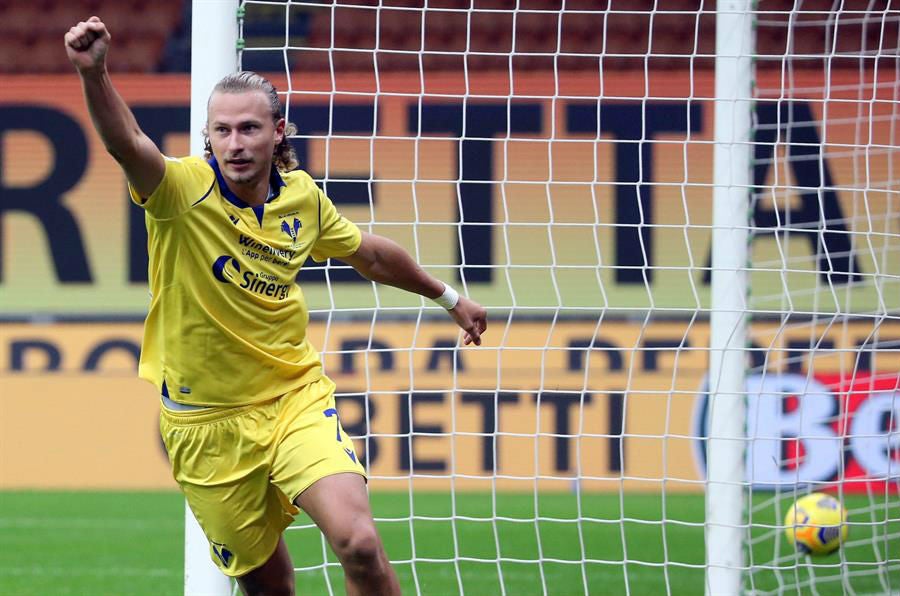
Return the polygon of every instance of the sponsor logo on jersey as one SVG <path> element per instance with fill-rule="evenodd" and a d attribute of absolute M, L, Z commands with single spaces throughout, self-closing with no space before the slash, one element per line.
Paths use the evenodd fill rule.
<path fill-rule="evenodd" d="M 230 255 L 222 255 L 215 260 L 212 266 L 212 271 L 215 278 L 220 282 L 227 283 L 235 278 L 235 276 L 241 272 L 241 268 L 238 260 Z"/>
<path fill-rule="evenodd" d="M 240 264 L 236 258 L 230 255 L 222 255 L 215 260 L 212 266 L 213 275 L 219 281 L 225 283 L 233 282 L 242 288 L 259 295 L 284 300 L 289 296 L 293 283 L 278 283 L 282 281 L 276 276 L 265 272 L 242 271 Z"/>
<path fill-rule="evenodd" d="M 251 237 L 240 233 L 238 240 L 241 247 L 267 255 L 271 255 L 287 261 L 292 260 L 295 254 L 295 250 L 280 249 L 261 242 Z"/>
<path fill-rule="evenodd" d="M 288 297 L 291 287 L 295 284 L 289 283 L 279 284 L 277 277 L 264 273 L 255 273 L 248 271 L 243 274 L 243 276 L 240 287 L 248 290 L 261 296 L 273 297 L 279 300 L 283 300 Z"/>

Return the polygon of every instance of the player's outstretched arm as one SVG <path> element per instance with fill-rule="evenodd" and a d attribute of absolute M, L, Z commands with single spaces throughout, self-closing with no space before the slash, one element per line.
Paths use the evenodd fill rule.
<path fill-rule="evenodd" d="M 164 159 L 153 141 L 142 132 L 132 113 L 112 84 L 106 68 L 106 56 L 110 43 L 110 35 L 103 22 L 95 15 L 73 26 L 65 36 L 65 46 L 68 57 L 80 75 L 86 103 L 94 125 L 111 156 L 119 162 L 132 186 L 144 197 L 150 196 L 162 180 L 165 172 Z"/>
<path fill-rule="evenodd" d="M 396 287 L 433 299 L 437 298 L 445 293 L 445 284 L 424 271 L 404 249 L 390 239 L 363 232 L 360 246 L 355 255 L 340 258 L 367 279 Z M 460 295 L 454 307 L 448 310 L 449 314 L 465 333 L 463 343 L 481 345 L 481 335 L 487 328 L 486 310 L 479 303 Z"/>

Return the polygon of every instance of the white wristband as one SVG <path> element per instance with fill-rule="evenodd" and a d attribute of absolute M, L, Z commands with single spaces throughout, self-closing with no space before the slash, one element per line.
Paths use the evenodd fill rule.
<path fill-rule="evenodd" d="M 442 307 L 448 310 L 452 310 L 457 304 L 459 300 L 459 295 L 457 291 L 444 282 L 444 293 L 433 300 Z"/>

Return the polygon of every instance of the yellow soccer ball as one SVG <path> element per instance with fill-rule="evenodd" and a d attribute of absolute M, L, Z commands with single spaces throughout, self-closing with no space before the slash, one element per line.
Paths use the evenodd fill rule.
<path fill-rule="evenodd" d="M 801 553 L 813 555 L 826 555 L 836 551 L 848 537 L 847 513 L 841 502 L 832 496 L 822 493 L 812 493 L 798 499 L 788 510 L 784 521 L 787 540 Z"/>

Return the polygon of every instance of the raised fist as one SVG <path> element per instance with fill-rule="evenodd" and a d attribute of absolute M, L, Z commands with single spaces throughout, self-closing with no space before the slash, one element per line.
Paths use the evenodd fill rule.
<path fill-rule="evenodd" d="M 69 59 L 80 72 L 105 67 L 105 60 L 110 40 L 110 35 L 104 23 L 96 16 L 92 16 L 86 21 L 81 22 L 71 28 L 64 38 L 66 50 Z"/>

